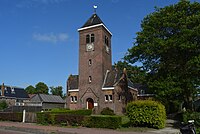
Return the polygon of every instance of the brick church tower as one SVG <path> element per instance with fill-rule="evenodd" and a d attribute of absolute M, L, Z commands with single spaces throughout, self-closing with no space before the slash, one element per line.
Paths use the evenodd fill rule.
<path fill-rule="evenodd" d="M 68 77 L 67 84 L 67 91 L 68 95 L 67 100 L 67 104 L 70 109 L 92 109 L 94 113 L 100 113 L 103 108 L 109 107 L 115 111 L 119 111 L 119 113 L 122 113 L 122 105 L 124 105 L 121 100 L 122 92 L 122 86 L 128 90 L 128 82 L 124 79 L 126 79 L 126 74 L 124 75 L 116 70 L 112 69 L 111 41 L 112 34 L 105 25 L 95 12 L 86 22 L 82 27 L 78 29 L 79 35 L 79 75 L 72 75 Z M 118 84 L 122 81 L 126 81 L 126 84 Z"/>
<path fill-rule="evenodd" d="M 110 31 L 109 31 L 101 20 L 95 12 L 79 30 L 78 28 L 79 34 L 79 88 L 80 106 L 82 107 L 86 107 L 90 109 L 91 109 L 95 106 L 97 107 L 101 107 L 101 103 L 102 99 L 101 100 L 102 97 L 104 102 L 104 97 L 102 91 L 102 87 L 105 75 L 107 70 L 111 70 L 112 68 L 111 55 L 111 37 L 112 35 Z"/>

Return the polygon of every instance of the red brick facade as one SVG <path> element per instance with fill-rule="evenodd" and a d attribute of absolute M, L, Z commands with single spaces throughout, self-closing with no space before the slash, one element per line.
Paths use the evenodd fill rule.
<path fill-rule="evenodd" d="M 108 107 L 114 110 L 115 113 L 119 114 L 123 113 L 126 104 L 125 99 L 127 102 L 127 97 L 121 97 L 125 95 L 125 93 L 123 93 L 125 89 L 121 88 L 126 88 L 127 93 L 130 89 L 127 84 L 126 74 L 124 72 L 122 76 L 118 77 L 118 81 L 114 80 L 117 78 L 112 77 L 113 79 L 111 86 L 104 86 L 110 77 L 108 75 L 112 70 L 111 40 L 111 36 L 112 36 L 110 32 L 101 21 L 95 13 L 85 25 L 89 22 L 95 19 L 101 22 L 98 24 L 94 24 L 90 26 L 83 27 L 78 30 L 79 32 L 79 73 L 78 77 L 70 76 L 68 80 L 67 85 L 68 93 L 67 104 L 70 109 L 93 109 L 94 113 L 100 113 L 104 107 Z M 133 89 L 132 92 L 135 92 L 134 95 L 137 96 L 137 90 Z M 129 101 L 137 98 L 131 97 Z M 125 81 L 125 87 L 123 83 L 124 83 Z M 115 75 L 117 76 L 117 72 Z M 76 99 L 77 96 L 77 101 Z"/>

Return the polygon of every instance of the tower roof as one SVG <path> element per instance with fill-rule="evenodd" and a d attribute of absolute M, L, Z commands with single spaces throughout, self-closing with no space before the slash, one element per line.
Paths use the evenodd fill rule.
<path fill-rule="evenodd" d="M 79 31 L 91 28 L 99 26 L 103 26 L 112 36 L 112 34 L 108 29 L 100 18 L 95 12 L 86 22 L 82 27 L 77 30 Z"/>
<path fill-rule="evenodd" d="M 95 12 L 87 21 L 81 28 L 82 28 L 94 25 L 100 24 L 104 24 L 100 18 Z"/>

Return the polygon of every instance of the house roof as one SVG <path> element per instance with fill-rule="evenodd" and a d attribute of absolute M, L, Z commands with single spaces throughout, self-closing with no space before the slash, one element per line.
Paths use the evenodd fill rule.
<path fill-rule="evenodd" d="M 23 88 L 8 86 L 4 85 L 4 95 L 2 96 L 2 85 L 0 85 L 1 93 L 0 91 L 0 95 L 1 97 L 5 96 L 3 97 L 9 98 L 24 99 L 29 99 L 29 97 L 25 90 Z"/>
<path fill-rule="evenodd" d="M 104 82 L 103 87 L 103 88 L 114 87 L 119 81 L 120 83 L 120 81 L 122 78 L 124 74 L 124 72 L 123 71 L 119 71 L 116 69 L 111 70 L 113 71 L 107 71 Z M 134 89 L 138 89 L 136 88 L 135 88 L 134 84 L 127 78 L 128 86 L 129 88 Z"/>
<path fill-rule="evenodd" d="M 118 71 L 114 69 L 115 70 L 109 71 L 108 70 L 105 76 L 103 87 L 104 88 L 109 87 L 113 87 L 116 82 L 118 82 L 121 77 L 121 73 Z"/>
<path fill-rule="evenodd" d="M 100 18 L 95 12 L 87 21 L 81 28 L 88 27 L 94 25 L 100 24 L 104 24 L 102 20 Z"/>
<path fill-rule="evenodd" d="M 40 94 L 38 94 L 34 96 L 29 100 L 32 102 L 41 102 L 56 103 L 65 103 L 65 102 L 60 96 L 54 95 Z"/>
<path fill-rule="evenodd" d="M 79 75 L 70 75 L 67 82 L 67 88 L 68 90 L 73 89 L 78 89 L 79 81 Z"/>

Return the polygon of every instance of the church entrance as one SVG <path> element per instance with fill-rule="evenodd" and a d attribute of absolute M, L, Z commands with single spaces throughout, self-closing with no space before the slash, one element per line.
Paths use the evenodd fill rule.
<path fill-rule="evenodd" d="M 85 101 L 87 101 L 87 109 L 93 109 L 94 107 L 94 102 L 92 98 L 89 98 Z"/>

